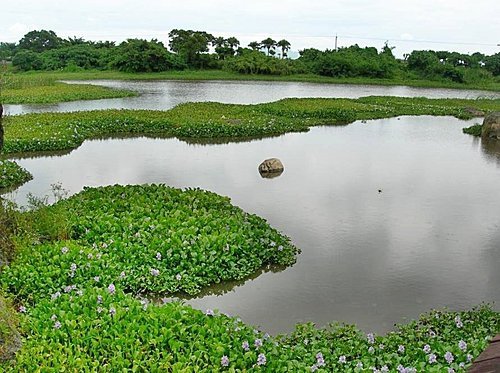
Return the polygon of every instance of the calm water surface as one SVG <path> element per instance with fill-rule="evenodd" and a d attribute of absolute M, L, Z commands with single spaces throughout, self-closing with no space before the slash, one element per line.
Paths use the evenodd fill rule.
<path fill-rule="evenodd" d="M 440 98 L 468 98 L 472 99 L 482 97 L 500 98 L 500 93 L 494 92 L 471 90 L 438 89 L 416 88 L 400 86 L 348 85 L 287 82 L 223 81 L 129 81 L 96 80 L 92 81 L 75 81 L 67 83 L 91 84 L 115 88 L 127 89 L 140 93 L 138 97 L 71 102 L 48 105 L 6 105 L 6 112 L 11 115 L 32 112 L 48 112 L 90 110 L 99 110 L 113 108 L 167 110 L 178 104 L 186 102 L 214 101 L 223 103 L 252 104 L 275 101 L 287 97 L 337 97 L 356 98 L 373 95 Z"/>
<path fill-rule="evenodd" d="M 9 196 L 23 204 L 29 191 L 39 196 L 50 192 L 50 184 L 59 182 L 73 194 L 85 187 L 113 184 L 162 183 L 178 187 L 201 187 L 232 198 L 233 203 L 252 213 L 258 214 L 289 236 L 302 250 L 296 265 L 281 272 L 266 272 L 244 282 L 211 289 L 211 293 L 187 302 L 200 309 L 217 308 L 273 333 L 290 331 L 296 322 L 313 321 L 320 325 L 336 320 L 357 324 L 366 331 L 386 332 L 394 324 L 435 307 L 468 308 L 484 301 L 500 301 L 500 193 L 500 148 L 496 143 L 485 144 L 461 133 L 461 127 L 472 124 L 448 117 L 402 117 L 363 123 L 359 122 L 343 127 L 317 127 L 306 133 L 296 133 L 252 142 L 211 145 L 193 145 L 174 139 L 116 139 L 87 141 L 79 148 L 66 155 L 19 159 L 19 163 L 33 173 L 34 179 Z M 279 157 L 285 165 L 285 172 L 276 179 L 262 179 L 257 170 L 258 163 L 268 157 Z"/>

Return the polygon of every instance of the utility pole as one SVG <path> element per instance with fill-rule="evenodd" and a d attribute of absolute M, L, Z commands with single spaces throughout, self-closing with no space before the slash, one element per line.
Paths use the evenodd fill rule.
<path fill-rule="evenodd" d="M 335 38 L 335 51 L 337 51 L 337 47 L 338 37 L 336 33 Z"/>

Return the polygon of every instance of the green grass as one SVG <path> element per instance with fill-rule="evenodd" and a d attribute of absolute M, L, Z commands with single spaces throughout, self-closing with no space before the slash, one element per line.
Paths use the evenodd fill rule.
<path fill-rule="evenodd" d="M 254 75 L 241 74 L 220 70 L 196 70 L 174 71 L 155 73 L 127 73 L 116 71 L 107 71 L 89 70 L 91 71 L 71 72 L 34 72 L 15 74 L 24 77 L 36 79 L 42 77 L 50 79 L 71 80 L 111 79 L 122 80 L 231 80 L 254 81 L 282 81 L 305 82 L 331 84 L 348 84 L 381 85 L 389 86 L 396 85 L 401 85 L 417 87 L 438 88 L 473 89 L 500 91 L 500 80 L 484 81 L 468 84 L 445 81 L 438 81 L 397 77 L 390 79 L 360 78 L 335 78 L 327 77 L 311 74 L 298 74 L 286 76 Z"/>
<path fill-rule="evenodd" d="M 473 108 L 487 112 L 500 109 L 500 99 L 492 100 L 439 99 L 384 97 L 366 97 L 358 99 L 286 99 L 271 103 L 255 105 L 242 105 L 211 103 L 192 103 L 182 104 L 168 111 L 128 110 L 110 110 L 68 113 L 49 113 L 31 114 L 9 117 L 5 127 L 5 140 L 3 152 L 7 154 L 26 152 L 67 150 L 76 148 L 86 139 L 123 134 L 142 134 L 154 136 L 176 137 L 182 139 L 223 139 L 231 138 L 235 140 L 279 135 L 289 132 L 307 131 L 311 126 L 343 124 L 359 120 L 384 118 L 405 115 L 448 115 L 463 119 L 471 118 L 471 114 L 465 108 Z"/>
<path fill-rule="evenodd" d="M 5 161 L 0 160 L 0 190 L 5 189 L 10 189 L 15 188 L 31 180 L 33 176 L 28 171 L 21 167 L 17 163 L 10 161 L 3 160 Z"/>
<path fill-rule="evenodd" d="M 469 127 L 463 128 L 463 133 L 471 135 L 478 137 L 481 136 L 482 132 L 482 125 L 480 124 L 476 124 Z"/>
<path fill-rule="evenodd" d="M 489 339 L 500 330 L 500 314 L 487 306 L 460 312 L 434 311 L 384 336 L 368 336 L 354 326 L 334 324 L 319 330 L 311 324 L 298 325 L 289 335 L 271 337 L 233 317 L 209 310 L 201 312 L 179 303 L 154 302 L 146 295 L 196 290 L 200 286 L 249 273 L 268 261 L 289 265 L 293 262 L 296 250 L 285 237 L 270 227 L 261 219 L 232 206 L 227 198 L 198 190 L 182 190 L 153 185 L 149 186 L 118 186 L 89 189 L 67 200 L 29 212 L 14 212 L 19 226 L 14 240 L 18 248 L 17 258 L 0 273 L 0 283 L 19 308 L 25 307 L 27 313 L 19 314 L 24 342 L 15 359 L 0 365 L 0 369 L 7 372 L 64 371 L 170 371 L 174 372 L 219 371 L 264 371 L 268 372 L 311 371 L 367 372 L 385 367 L 394 372 L 400 366 L 426 372 L 464 371 L 486 346 Z M 157 276 L 150 271 L 153 266 L 160 271 Z M 431 353 L 436 355 L 436 362 L 430 362 Z M 445 361 L 451 353 L 453 362 Z"/>

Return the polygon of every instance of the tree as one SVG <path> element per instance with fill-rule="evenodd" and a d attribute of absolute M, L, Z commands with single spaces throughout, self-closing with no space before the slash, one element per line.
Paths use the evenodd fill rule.
<path fill-rule="evenodd" d="M 36 52 L 41 52 L 52 49 L 57 48 L 62 45 L 62 39 L 57 36 L 53 31 L 42 30 L 38 31 L 34 30 L 27 33 L 19 42 L 19 48 Z"/>
<path fill-rule="evenodd" d="M 30 50 L 22 50 L 17 52 L 12 61 L 12 65 L 23 71 L 34 70 L 40 70 L 43 66 L 43 62 L 41 58 L 39 53 L 36 53 Z"/>
<path fill-rule="evenodd" d="M 114 61 L 112 63 L 112 67 L 122 71 L 131 72 L 156 72 L 165 71 L 171 69 L 182 69 L 184 66 L 177 56 L 167 51 L 163 44 L 155 39 L 149 41 L 141 39 L 130 39 L 122 43 L 117 47 Z"/>
<path fill-rule="evenodd" d="M 276 41 L 271 38 L 265 38 L 261 43 L 261 45 L 262 47 L 267 49 L 267 54 L 269 57 L 270 53 L 270 50 L 274 48 L 276 45 Z"/>
<path fill-rule="evenodd" d="M 261 49 L 261 44 L 259 42 L 253 41 L 254 42 L 250 42 L 248 45 L 252 50 L 256 51 Z"/>
<path fill-rule="evenodd" d="M 287 57 L 287 51 L 290 50 L 291 45 L 287 40 L 283 39 L 276 43 L 277 46 L 281 48 L 282 52 L 282 59 Z"/>
<path fill-rule="evenodd" d="M 16 43 L 0 42 L 0 61 L 3 60 L 11 59 L 15 53 L 16 47 Z"/>
<path fill-rule="evenodd" d="M 201 54 L 209 51 L 209 45 L 214 41 L 214 36 L 204 31 L 199 31 L 175 29 L 169 32 L 169 45 L 172 52 L 176 53 L 183 58 L 186 64 L 193 67 L 204 67 L 202 65 L 204 60 L 200 56 Z"/>

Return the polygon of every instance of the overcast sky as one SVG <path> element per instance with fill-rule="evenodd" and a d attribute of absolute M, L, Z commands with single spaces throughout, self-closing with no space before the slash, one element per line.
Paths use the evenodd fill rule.
<path fill-rule="evenodd" d="M 128 38 L 156 38 L 168 45 L 168 32 L 175 28 L 202 30 L 221 36 L 236 36 L 245 47 L 251 41 L 259 41 L 269 36 L 277 40 L 284 38 L 292 42 L 292 50 L 314 47 L 320 49 L 333 48 L 337 33 L 339 47 L 357 43 L 362 46 L 373 46 L 380 48 L 387 39 L 398 56 L 415 49 L 454 50 L 464 52 L 480 52 L 491 54 L 500 52 L 500 0 L 284 0 L 280 1 L 274 0 L 183 0 L 179 1 L 155 0 L 87 0 L 83 1 L 43 0 L 18 0 L 9 2 L 2 0 L 0 31 L 0 41 L 16 42 L 27 32 L 36 29 L 54 30 L 60 37 L 78 36 L 88 40 L 107 40 L 122 41 Z"/>

